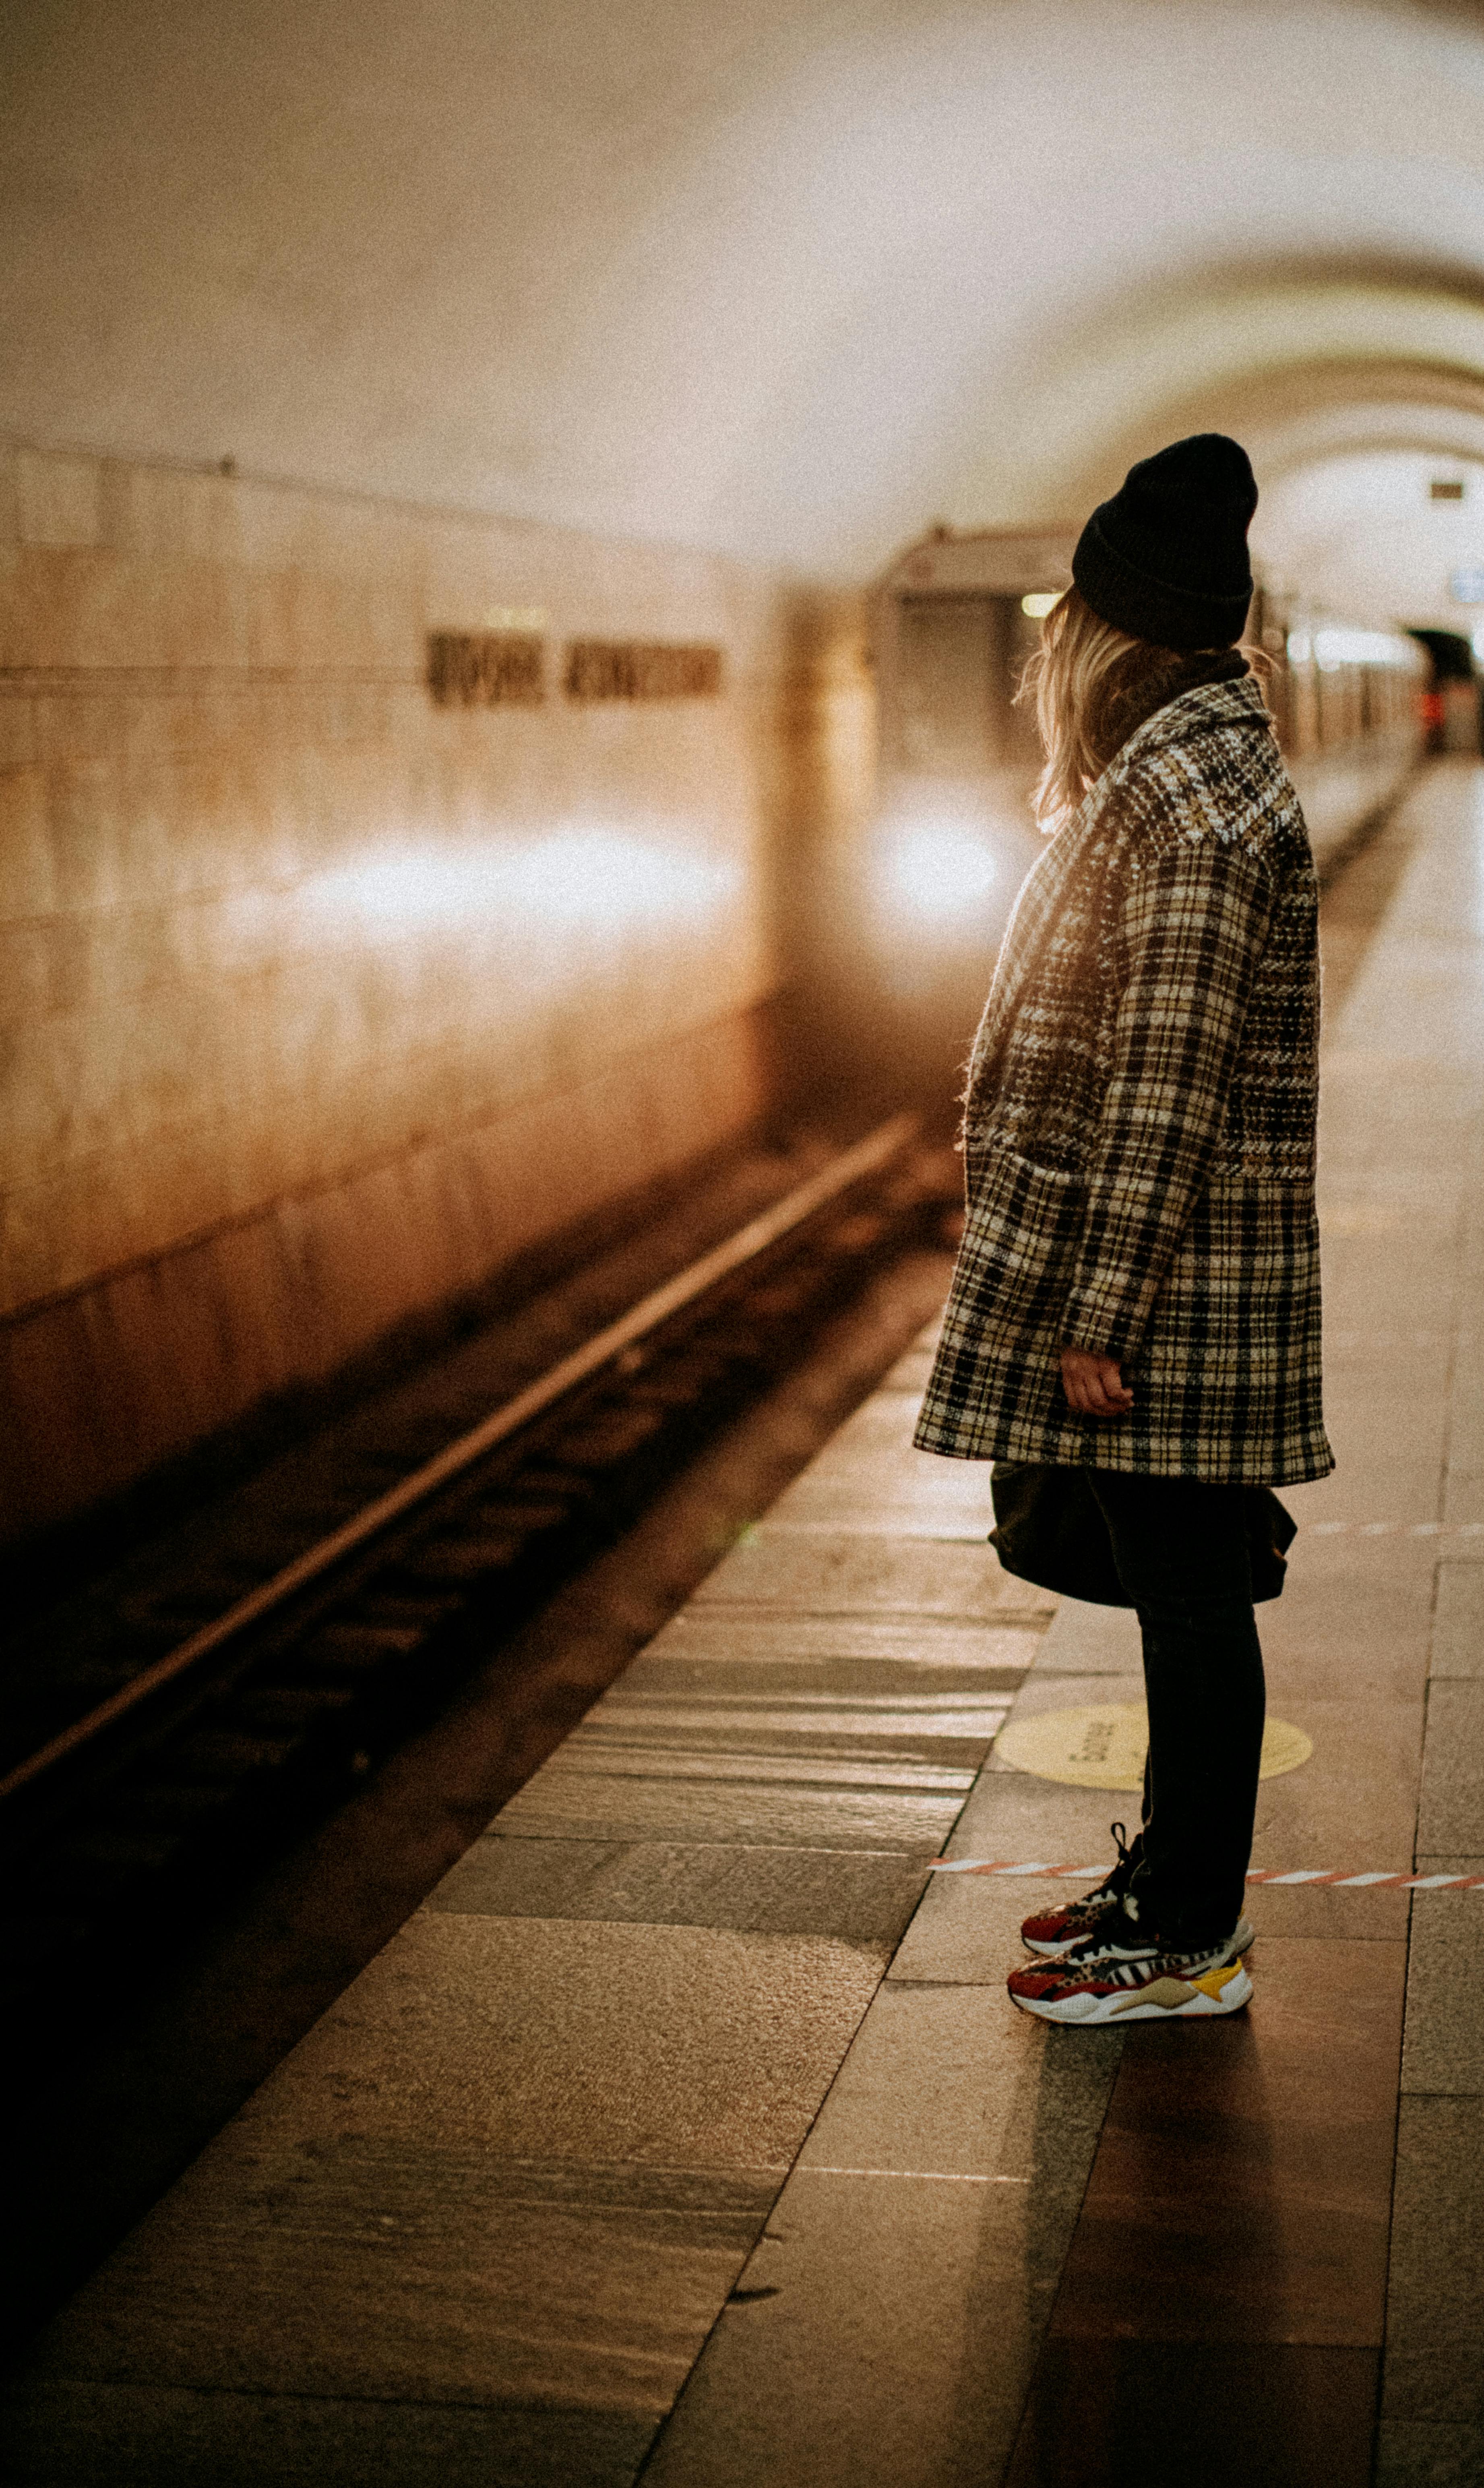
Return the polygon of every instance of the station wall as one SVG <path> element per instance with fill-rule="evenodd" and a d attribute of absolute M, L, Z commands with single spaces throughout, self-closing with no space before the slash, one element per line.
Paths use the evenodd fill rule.
<path fill-rule="evenodd" d="M 402 1324 L 483 1283 L 515 1254 L 749 1124 L 770 1103 L 770 1010 L 786 972 L 791 878 L 806 841 L 863 801 L 873 726 L 857 610 L 726 559 L 203 473 L 14 448 L 0 460 L 0 1114 L 3 1541 L 84 1510 L 283 1391 L 325 1377 Z M 572 637 L 719 647 L 722 687 L 714 696 L 574 700 L 563 689 L 563 649 Z M 429 693 L 428 634 L 519 629 L 546 641 L 541 703 L 444 709 Z"/>

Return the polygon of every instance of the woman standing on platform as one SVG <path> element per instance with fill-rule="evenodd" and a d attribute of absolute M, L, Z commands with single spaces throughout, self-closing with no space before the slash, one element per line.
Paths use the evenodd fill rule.
<path fill-rule="evenodd" d="M 1246 533 L 1258 496 L 1247 455 L 1225 436 L 1203 434 L 1141 462 L 1087 523 L 1029 674 L 1047 755 L 1036 805 L 1051 838 L 1019 896 L 972 1054 L 966 1095 L 966 1226 L 916 1442 L 947 1456 L 1082 1472 L 1141 1629 L 1150 1736 L 1142 1827 L 1097 1893 L 1024 1925 L 1037 1964 L 1010 1973 L 1011 1998 L 1041 2018 L 1076 2023 L 1229 2013 L 1249 1999 L 1243 1904 L 1254 1817 L 1266 1697 L 1248 1555 L 1246 1488 L 1322 1477 L 1333 1467 L 1321 1409 L 1319 1259 L 1314 1190 L 1319 982 L 1316 882 L 1302 816 L 1240 640 L 1252 590 Z"/>

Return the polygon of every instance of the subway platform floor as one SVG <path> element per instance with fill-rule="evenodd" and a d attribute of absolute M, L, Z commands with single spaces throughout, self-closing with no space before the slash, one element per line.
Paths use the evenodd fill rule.
<path fill-rule="evenodd" d="M 1231 2021 L 1078 2033 L 1017 2016 L 1002 1986 L 1043 1879 L 934 1873 L 933 1859 L 1092 1863 L 1136 1797 L 1033 1776 L 994 1750 L 1004 1720 L 1138 1701 L 1136 1636 L 1126 1615 L 1045 1599 L 994 1568 L 986 1471 L 910 1451 L 927 1338 L 895 1369 L 42 2338 L 7 2388 L 1 2445 L 14 2483 L 388 2488 L 947 2488 L 1184 2481 L 1435 2488 L 1484 2481 L 1484 1891 L 1294 1881 L 1251 1886 L 1253 2004 Z M 1254 1868 L 1290 1874 L 1484 1876 L 1484 769 L 1442 763 L 1408 797 L 1404 867 L 1326 1030 L 1322 1190 L 1332 1479 L 1288 1495 L 1301 1526 L 1283 1599 L 1261 1612 L 1273 1711 L 1313 1741 L 1309 1760 L 1262 1785 Z"/>

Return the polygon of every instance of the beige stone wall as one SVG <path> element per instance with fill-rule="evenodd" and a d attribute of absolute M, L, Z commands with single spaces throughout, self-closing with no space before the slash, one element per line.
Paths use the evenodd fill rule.
<path fill-rule="evenodd" d="M 779 580 L 718 559 L 204 474 L 14 449 L 0 466 L 0 997 L 4 1053 L 0 1294 L 7 1355 L 6 1538 L 104 1495 L 286 1386 L 326 1374 L 402 1320 L 483 1280 L 512 1253 L 742 1126 L 766 1103 L 759 1010 L 778 981 L 778 862 L 818 758 L 808 677 L 818 637 Z M 441 712 L 424 686 L 426 633 L 545 613 L 551 687 L 542 707 Z M 561 695 L 559 655 L 569 635 L 720 642 L 726 658 L 721 698 L 580 707 Z"/>

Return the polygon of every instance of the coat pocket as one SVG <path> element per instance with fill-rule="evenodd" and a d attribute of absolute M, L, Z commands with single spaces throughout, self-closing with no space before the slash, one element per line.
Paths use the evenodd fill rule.
<path fill-rule="evenodd" d="M 967 1142 L 966 1227 L 954 1294 L 960 1313 L 983 1323 L 986 1353 L 1021 1361 L 1050 1353 L 1059 1357 L 1064 1308 L 1070 1292 L 1085 1208 L 1086 1187 L 1082 1177 L 1047 1169 L 994 1144 L 971 1140 Z"/>

